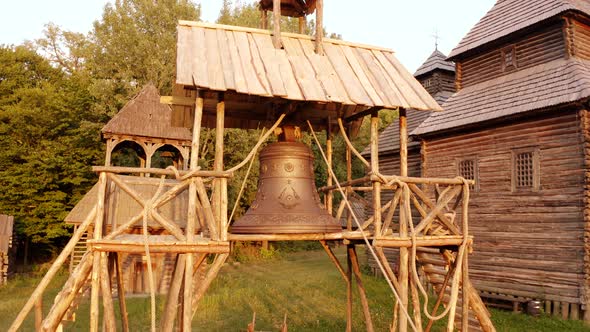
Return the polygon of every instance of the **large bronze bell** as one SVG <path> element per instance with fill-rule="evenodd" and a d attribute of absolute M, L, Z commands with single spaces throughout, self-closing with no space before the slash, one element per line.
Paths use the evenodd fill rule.
<path fill-rule="evenodd" d="M 296 142 L 279 142 L 268 145 L 260 152 L 260 174 L 257 194 L 255 200 L 245 215 L 233 224 L 231 232 L 237 234 L 331 233 L 342 231 L 341 226 L 325 209 L 321 203 L 314 183 L 313 162 L 313 156 L 310 149 L 304 144 Z"/>

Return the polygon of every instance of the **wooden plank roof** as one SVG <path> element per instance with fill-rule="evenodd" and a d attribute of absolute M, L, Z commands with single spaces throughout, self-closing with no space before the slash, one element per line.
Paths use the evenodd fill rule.
<path fill-rule="evenodd" d="M 126 104 L 102 129 L 102 134 L 115 134 L 137 136 L 152 138 L 170 139 L 188 141 L 192 141 L 192 135 L 189 129 L 182 127 L 176 127 L 172 126 L 172 111 L 171 107 L 160 103 L 160 96 L 156 87 L 152 85 L 146 85 L 141 92 Z"/>
<path fill-rule="evenodd" d="M 590 15 L 590 1 L 586 0 L 498 0 L 494 6 L 488 12 L 470 31 L 450 53 L 449 58 L 455 58 L 463 53 L 520 30 L 567 11 L 576 11 Z"/>
<path fill-rule="evenodd" d="M 414 78 L 431 72 L 435 70 L 444 70 L 449 71 L 455 73 L 455 68 L 454 63 L 450 61 L 447 61 L 447 57 L 441 52 L 437 48 L 427 59 L 416 71 L 414 74 Z"/>
<path fill-rule="evenodd" d="M 590 61 L 573 58 L 556 60 L 540 65 L 519 71 L 465 88 L 454 94 L 443 104 L 444 112 L 434 113 L 419 126 L 412 134 L 417 135 L 427 134 L 460 127 L 522 113 L 573 102 L 582 101 L 590 98 Z"/>
<path fill-rule="evenodd" d="M 105 216 L 105 224 L 111 225 L 114 220 L 119 224 L 124 223 L 137 215 L 142 213 L 142 207 L 132 197 L 117 186 L 109 186 L 109 191 L 106 193 L 109 198 L 105 207 L 106 211 Z M 188 191 L 184 191 L 175 198 L 158 209 L 161 215 L 174 222 L 181 227 L 185 227 L 186 223 L 188 207 Z M 78 224 L 82 223 L 96 204 L 98 195 L 98 184 L 95 184 L 76 205 L 65 218 L 65 223 Z M 122 180 L 142 198 L 145 200 L 151 199 L 158 189 L 161 180 L 157 178 L 153 178 L 129 176 L 120 176 Z M 166 179 L 163 186 L 165 191 L 178 184 L 178 180 Z M 150 216 L 147 223 L 151 227 L 161 228 L 160 224 L 153 220 Z"/>
<path fill-rule="evenodd" d="M 180 21 L 178 28 L 177 59 L 177 84 L 217 91 L 235 91 L 239 94 L 279 98 L 287 100 L 387 108 L 393 109 L 398 107 L 438 111 L 442 109 L 396 58 L 393 51 L 383 48 L 329 39 L 324 39 L 325 56 L 314 53 L 314 41 L 310 36 L 286 33 L 281 34 L 284 49 L 274 49 L 270 31 L 197 22 Z"/>

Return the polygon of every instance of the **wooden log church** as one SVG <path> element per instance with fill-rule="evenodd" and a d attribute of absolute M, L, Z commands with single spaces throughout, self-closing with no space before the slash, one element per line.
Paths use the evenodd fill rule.
<path fill-rule="evenodd" d="M 533 299 L 543 301 L 545 310 L 565 318 L 590 320 L 590 181 L 590 2 L 570 0 L 501 0 L 478 22 L 451 53 L 449 59 L 456 63 L 456 93 L 443 104 L 445 112 L 434 113 L 413 131 L 414 139 L 421 142 L 422 176 L 463 177 L 474 180 L 471 204 L 471 228 L 475 237 L 474 256 L 469 265 L 470 276 L 483 297 L 508 301 L 516 305 Z"/>

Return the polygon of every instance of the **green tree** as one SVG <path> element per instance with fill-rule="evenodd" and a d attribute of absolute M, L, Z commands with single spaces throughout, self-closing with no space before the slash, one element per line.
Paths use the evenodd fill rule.
<path fill-rule="evenodd" d="M 0 152 L 0 195 L 0 212 L 15 215 L 17 232 L 32 242 L 53 250 L 70 232 L 62 221 L 68 211 L 96 179 L 90 168 L 102 156 L 97 131 L 97 127 L 89 113 L 91 98 L 80 89 L 79 81 L 71 78 L 62 71 L 51 66 L 48 61 L 33 51 L 23 46 L 14 47 L 0 46 L 0 144 L 4 147 Z"/>

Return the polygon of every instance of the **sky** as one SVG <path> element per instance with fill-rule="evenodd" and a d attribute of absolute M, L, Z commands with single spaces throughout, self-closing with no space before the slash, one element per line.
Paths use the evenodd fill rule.
<path fill-rule="evenodd" d="M 349 0 L 324 0 L 324 20 L 327 31 L 341 34 L 344 40 L 389 48 L 395 51 L 398 58 L 412 73 L 425 61 L 435 48 L 435 33 L 439 36 L 438 49 L 447 55 L 471 28 L 494 4 L 496 0 L 367 0 L 363 1 Z M 100 19 L 104 6 L 112 0 L 0 0 L 4 3 L 0 12 L 0 44 L 19 44 L 26 40 L 40 39 L 45 24 L 52 22 L 67 30 L 85 33 L 91 30 L 93 21 Z M 219 12 L 223 0 L 192 0 L 201 4 L 203 21 L 214 22 Z M 243 2 L 250 2 L 253 0 L 239 0 Z"/>

